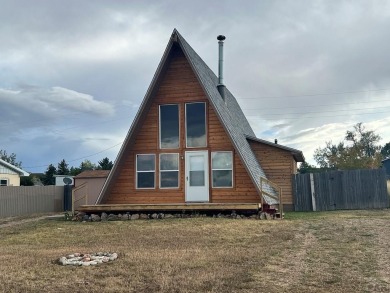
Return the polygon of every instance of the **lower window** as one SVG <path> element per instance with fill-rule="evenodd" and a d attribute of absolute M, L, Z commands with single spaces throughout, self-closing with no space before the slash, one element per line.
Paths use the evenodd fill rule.
<path fill-rule="evenodd" d="M 165 153 L 160 155 L 160 188 L 178 188 L 179 186 L 179 154 L 175 153 Z"/>
<path fill-rule="evenodd" d="M 136 177 L 137 189 L 140 189 L 155 188 L 155 155 L 153 154 L 139 154 L 141 155 L 136 155 Z"/>
<path fill-rule="evenodd" d="M 8 186 L 8 180 L 6 179 L 1 179 L 0 182 L 0 186 Z"/>
<path fill-rule="evenodd" d="M 212 155 L 212 187 L 222 188 L 225 187 L 233 187 L 233 156 L 232 152 L 212 152 L 211 157 Z"/>

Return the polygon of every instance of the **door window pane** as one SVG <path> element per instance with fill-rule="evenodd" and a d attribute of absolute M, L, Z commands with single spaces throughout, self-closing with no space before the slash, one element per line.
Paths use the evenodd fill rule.
<path fill-rule="evenodd" d="M 160 108 L 160 147 L 164 149 L 173 148 L 179 148 L 179 105 L 161 105 Z"/>
<path fill-rule="evenodd" d="M 179 154 L 177 153 L 171 153 L 169 154 L 160 154 L 160 188 L 178 188 L 179 186 Z"/>
<path fill-rule="evenodd" d="M 232 152 L 212 152 L 212 181 L 213 187 L 233 187 L 233 156 Z"/>
<path fill-rule="evenodd" d="M 144 154 L 142 155 L 137 155 L 136 158 L 136 177 L 137 188 L 154 188 L 155 186 L 155 155 L 153 154 Z"/>
<path fill-rule="evenodd" d="M 189 177 L 190 182 L 189 183 L 190 186 L 205 186 L 205 172 L 203 171 L 190 171 Z"/>
<path fill-rule="evenodd" d="M 187 147 L 206 147 L 206 116 L 205 109 L 206 111 L 205 103 L 193 103 L 189 104 L 186 104 L 186 139 Z"/>

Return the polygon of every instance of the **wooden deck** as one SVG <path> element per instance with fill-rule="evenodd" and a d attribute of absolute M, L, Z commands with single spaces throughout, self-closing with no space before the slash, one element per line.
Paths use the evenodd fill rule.
<path fill-rule="evenodd" d="M 257 203 L 200 203 L 180 203 L 176 204 L 111 204 L 89 205 L 82 205 L 76 210 L 84 212 L 119 212 L 146 211 L 215 211 L 235 210 L 238 211 L 257 211 L 261 209 L 261 204 Z"/>

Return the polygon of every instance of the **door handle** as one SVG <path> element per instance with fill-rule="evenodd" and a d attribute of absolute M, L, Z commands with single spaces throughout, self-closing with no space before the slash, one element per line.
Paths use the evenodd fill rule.
<path fill-rule="evenodd" d="M 187 182 L 188 180 L 188 175 L 186 178 Z"/>

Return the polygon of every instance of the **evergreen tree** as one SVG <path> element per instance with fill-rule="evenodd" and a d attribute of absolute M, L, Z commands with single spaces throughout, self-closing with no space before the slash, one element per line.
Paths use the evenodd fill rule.
<path fill-rule="evenodd" d="M 390 142 L 386 143 L 382 148 L 381 151 L 382 157 L 383 155 L 383 159 L 390 157 Z"/>
<path fill-rule="evenodd" d="M 58 163 L 57 171 L 57 175 L 69 175 L 70 171 L 69 170 L 68 165 L 65 160 L 64 158 L 60 163 Z"/>
<path fill-rule="evenodd" d="M 98 162 L 99 166 L 98 164 L 98 169 L 105 170 L 111 170 L 113 166 L 113 162 L 108 159 L 110 158 L 106 157 L 104 158 L 100 161 Z"/>
<path fill-rule="evenodd" d="M 54 185 L 55 183 L 55 179 L 54 175 L 55 175 L 57 170 L 56 169 L 52 164 L 50 164 L 47 169 L 45 173 L 45 175 L 42 181 L 44 185 Z"/>

